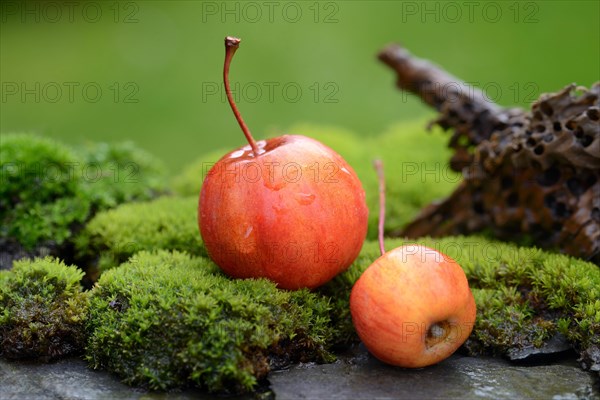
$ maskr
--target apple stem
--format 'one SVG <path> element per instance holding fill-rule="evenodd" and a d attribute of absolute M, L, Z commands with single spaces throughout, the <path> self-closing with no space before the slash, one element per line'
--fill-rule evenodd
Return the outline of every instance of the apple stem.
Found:
<path fill-rule="evenodd" d="M 384 233 L 385 211 L 385 182 L 384 177 L 383 164 L 380 159 L 373 160 L 373 164 L 378 176 L 379 186 L 379 209 L 378 232 L 378 236 L 381 256 L 385 253 L 384 240 Z"/>
<path fill-rule="evenodd" d="M 241 41 L 239 38 L 228 36 L 225 39 L 225 51 L 226 49 L 223 73 L 223 77 L 227 98 L 235 117 L 239 124 L 247 140 L 251 147 L 254 154 L 258 155 L 259 153 L 257 145 L 250 131 L 244 121 L 233 99 L 230 88 L 229 79 L 229 69 L 231 61 Z"/>

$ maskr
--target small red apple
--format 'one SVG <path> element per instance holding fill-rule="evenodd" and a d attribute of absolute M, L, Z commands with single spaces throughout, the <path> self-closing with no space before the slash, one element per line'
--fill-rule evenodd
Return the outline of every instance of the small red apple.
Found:
<path fill-rule="evenodd" d="M 358 279 L 351 292 L 350 307 L 353 322 L 359 336 L 369 351 L 381 361 L 398 366 L 416 368 L 438 363 L 453 354 L 469 336 L 474 325 L 476 314 L 476 305 L 463 269 L 451 258 L 433 249 L 419 245 L 406 245 L 387 252 L 383 251 L 382 226 L 380 222 L 380 245 L 383 253 Z"/>
<path fill-rule="evenodd" d="M 319 142 L 304 136 L 288 135 L 255 142 L 238 111 L 229 90 L 228 73 L 230 61 L 240 42 L 237 38 L 227 37 L 224 76 L 226 91 L 232 109 L 250 145 L 229 152 L 215 164 L 205 178 L 200 194 L 198 220 L 202 237 L 209 255 L 224 272 L 235 278 L 268 278 L 284 289 L 312 288 L 322 285 L 347 268 L 359 254 L 367 229 L 367 209 L 364 190 L 356 174 L 340 155 Z"/>

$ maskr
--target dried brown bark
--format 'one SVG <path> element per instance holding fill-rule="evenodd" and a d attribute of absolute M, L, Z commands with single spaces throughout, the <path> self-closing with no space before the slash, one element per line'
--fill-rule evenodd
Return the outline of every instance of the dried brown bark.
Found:
<path fill-rule="evenodd" d="M 464 179 L 447 199 L 427 205 L 410 224 L 392 235 L 410 237 L 456 235 L 486 231 L 502 239 L 513 240 L 527 240 L 541 247 L 559 249 L 564 252 L 600 264 L 600 81 L 588 89 L 569 85 L 557 93 L 541 95 L 529 110 L 503 108 L 491 102 L 479 91 L 468 87 L 460 80 L 427 61 L 415 57 L 398 45 L 390 45 L 379 54 L 379 59 L 396 71 L 398 88 L 412 92 L 441 113 L 433 123 L 453 132 L 448 145 L 455 151 L 449 165 L 455 170 L 462 172 Z"/>

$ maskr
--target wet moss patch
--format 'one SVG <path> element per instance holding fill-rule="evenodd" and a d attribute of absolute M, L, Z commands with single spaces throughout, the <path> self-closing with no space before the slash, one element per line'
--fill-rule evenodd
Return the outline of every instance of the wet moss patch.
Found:
<path fill-rule="evenodd" d="M 24 134 L 4 134 L 0 147 L 0 269 L 9 269 L 15 259 L 38 256 L 51 255 L 74 262 L 72 239 L 96 212 L 127 202 L 151 199 L 166 192 L 166 175 L 164 165 L 153 156 L 130 143 L 107 144 L 103 143 L 91 143 L 81 148 L 74 148 L 57 141 L 39 136 Z"/>
<path fill-rule="evenodd" d="M 347 271 L 316 291 L 283 291 L 267 280 L 233 280 L 223 274 L 208 258 L 167 250 L 138 252 L 123 264 L 105 271 L 91 291 L 82 293 L 79 284 L 82 272 L 52 259 L 16 262 L 15 270 L 0 273 L 0 301 L 4 307 L 0 326 L 5 357 L 40 357 L 47 359 L 81 349 L 82 340 L 87 341 L 86 356 L 91 367 L 110 370 L 130 385 L 162 390 L 192 386 L 202 387 L 212 392 L 238 393 L 257 389 L 272 370 L 280 369 L 299 361 L 327 362 L 333 360 L 333 354 L 358 340 L 353 328 L 348 305 L 351 288 L 360 275 L 379 255 L 378 243 L 367 240 L 359 257 Z M 600 342 L 600 270 L 593 264 L 567 256 L 475 237 L 449 237 L 442 239 L 423 239 L 416 242 L 434 248 L 456 259 L 466 272 L 478 306 L 476 327 L 462 349 L 473 355 L 490 354 L 505 356 L 517 350 L 541 348 L 560 334 L 580 355 L 583 368 L 595 370 Z M 410 242 L 401 240 L 386 240 L 386 248 L 390 249 Z"/>
<path fill-rule="evenodd" d="M 113 268 L 126 261 L 135 253 L 142 250 L 156 250 L 163 249 L 184 251 L 193 255 L 206 255 L 199 232 L 197 220 L 197 211 L 198 199 L 194 197 L 164 197 L 151 201 L 124 204 L 113 209 L 98 213 L 85 227 L 75 240 L 78 258 L 85 264 L 87 270 L 98 268 L 97 272 L 93 274 L 94 281 L 98 272 Z"/>
<path fill-rule="evenodd" d="M 119 267 L 104 273 L 92 291 L 88 328 L 89 336 L 86 357 L 92 367 L 106 369 L 115 373 L 128 384 L 162 390 L 193 385 L 203 387 L 212 392 L 241 392 L 252 390 L 274 365 L 279 368 L 296 361 L 331 361 L 333 356 L 327 351 L 335 330 L 329 318 L 331 307 L 328 299 L 305 290 L 290 292 L 277 289 L 273 283 L 265 280 L 229 280 L 210 260 L 199 257 L 195 258 L 180 252 L 159 251 L 155 253 L 141 252 Z"/>
<path fill-rule="evenodd" d="M 81 352 L 86 338 L 84 326 L 87 316 L 88 294 L 82 291 L 80 281 L 84 272 L 73 266 L 67 266 L 59 260 L 48 257 L 42 259 L 17 261 L 11 271 L 0 271 L 0 356 L 13 359 L 22 358 L 37 358 L 47 361 L 58 357 Z"/>

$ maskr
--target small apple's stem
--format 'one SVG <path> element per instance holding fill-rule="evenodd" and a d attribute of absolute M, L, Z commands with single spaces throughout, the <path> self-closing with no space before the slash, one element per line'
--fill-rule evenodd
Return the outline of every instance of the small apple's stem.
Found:
<path fill-rule="evenodd" d="M 372 162 L 377 173 L 379 184 L 379 211 L 378 232 L 378 236 L 380 248 L 381 255 L 385 254 L 384 239 L 384 233 L 385 211 L 385 181 L 384 177 L 383 164 L 381 160 L 377 159 Z"/>
<path fill-rule="evenodd" d="M 233 99 L 230 88 L 229 79 L 229 69 L 231 61 L 241 41 L 239 38 L 227 36 L 225 39 L 225 49 L 226 49 L 223 73 L 223 77 L 227 98 L 234 114 L 247 140 L 251 147 L 253 152 L 256 156 L 259 154 L 257 145 L 242 117 Z"/>

